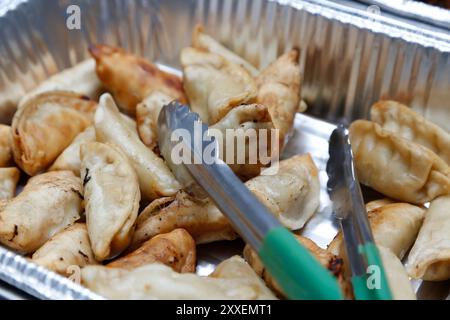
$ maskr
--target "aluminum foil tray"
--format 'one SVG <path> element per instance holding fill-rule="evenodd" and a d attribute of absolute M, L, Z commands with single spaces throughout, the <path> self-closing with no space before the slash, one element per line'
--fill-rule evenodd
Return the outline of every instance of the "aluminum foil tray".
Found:
<path fill-rule="evenodd" d="M 404 17 L 416 19 L 416 20 L 440 27 L 450 30 L 450 10 L 434 5 L 428 4 L 424 2 L 413 0 L 358 0 L 361 2 L 378 7 L 381 11 L 394 13 Z"/>
<path fill-rule="evenodd" d="M 0 101 L 8 102 L 8 108 L 0 111 L 0 122 L 9 123 L 18 100 L 25 92 L 50 75 L 87 58 L 87 45 L 97 42 L 120 46 L 130 51 L 148 58 L 171 70 L 179 70 L 179 50 L 190 43 L 190 32 L 197 22 L 203 23 L 208 32 L 257 66 L 263 67 L 289 48 L 298 46 L 303 79 L 302 93 L 309 106 L 307 115 L 296 115 L 295 129 L 283 157 L 310 151 L 320 171 L 321 189 L 321 207 L 301 232 L 325 248 L 338 230 L 332 218 L 330 202 L 325 189 L 327 177 L 324 170 L 328 155 L 328 138 L 336 123 L 367 117 L 370 105 L 378 99 L 389 98 L 403 102 L 450 131 L 450 34 L 421 28 L 415 25 L 330 1 L 320 0 L 160 0 L 0 0 Z M 38 298 L 57 299 L 95 299 L 101 297 L 64 278 L 33 264 L 26 259 L 0 246 L 0 279 Z M 242 251 L 243 241 L 210 243 L 199 246 L 197 274 L 208 275 L 221 260 Z M 450 283 L 424 283 L 414 282 L 419 298 L 444 298 L 449 295 Z M 69 30 L 66 25 L 67 9 L 71 5 L 78 5 L 81 15 L 81 28 Z"/>

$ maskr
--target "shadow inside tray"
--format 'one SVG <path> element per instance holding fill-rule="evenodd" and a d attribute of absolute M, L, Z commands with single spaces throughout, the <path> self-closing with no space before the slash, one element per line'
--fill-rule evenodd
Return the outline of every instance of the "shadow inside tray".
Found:
<path fill-rule="evenodd" d="M 429 281 L 423 281 L 420 285 L 416 293 L 418 300 L 438 300 L 445 299 L 450 300 L 450 280 L 446 281 L 435 282 Z"/>

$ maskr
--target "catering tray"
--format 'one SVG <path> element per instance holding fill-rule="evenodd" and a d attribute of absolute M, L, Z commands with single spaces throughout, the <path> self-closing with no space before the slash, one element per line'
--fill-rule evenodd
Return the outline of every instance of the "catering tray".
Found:
<path fill-rule="evenodd" d="M 409 0 L 359 0 L 359 1 L 375 7 L 372 9 L 377 10 L 376 7 L 381 11 L 394 13 L 404 17 L 411 18 L 423 22 L 450 30 L 450 10 L 441 6 L 430 4 L 425 1 Z"/>
<path fill-rule="evenodd" d="M 263 0 L 57 0 L 2 0 L 0 4 L 0 101 L 9 101 L 9 108 L 0 112 L 0 122 L 9 122 L 19 98 L 28 90 L 47 77 L 86 58 L 88 45 L 96 42 L 119 46 L 157 62 L 175 72 L 179 69 L 179 49 L 190 44 L 190 33 L 196 23 L 202 23 L 210 34 L 253 63 L 262 68 L 283 52 L 294 46 L 299 48 L 303 81 L 302 94 L 309 107 L 305 115 L 297 114 L 295 121 L 295 128 L 283 157 L 310 151 L 320 171 L 321 191 L 321 207 L 301 232 L 324 248 L 337 232 L 337 227 L 331 216 L 330 200 L 325 190 L 327 177 L 324 170 L 328 154 L 328 138 L 336 123 L 367 117 L 370 104 L 382 98 L 390 98 L 404 102 L 423 115 L 450 131 L 450 33 L 443 31 L 432 31 L 385 16 L 375 16 L 369 12 L 323 0 Z M 89 299 L 102 298 L 71 281 L 35 265 L 24 258 L 0 246 L 0 279 L 39 298 L 58 299 Z M 242 241 L 210 243 L 199 247 L 197 274 L 208 275 L 218 262 L 231 255 L 242 252 Z M 449 296 L 450 283 L 423 283 L 413 282 L 420 299 L 443 298 Z M 70 4 L 80 8 L 81 29 L 69 29 L 66 23 Z"/>

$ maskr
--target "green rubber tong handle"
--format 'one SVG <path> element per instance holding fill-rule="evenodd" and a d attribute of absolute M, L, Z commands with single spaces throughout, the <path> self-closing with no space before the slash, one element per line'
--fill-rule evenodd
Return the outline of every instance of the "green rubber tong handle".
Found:
<path fill-rule="evenodd" d="M 298 241 L 291 232 L 284 227 L 275 227 L 266 234 L 263 240 L 262 245 L 259 251 L 259 256 L 269 272 L 273 276 L 288 298 L 292 299 L 321 300 L 339 300 L 343 299 L 342 293 L 335 277 L 319 263 L 319 261 L 303 246 Z"/>
<path fill-rule="evenodd" d="M 360 300 L 392 300 L 392 294 L 388 284 L 388 282 L 379 252 L 377 248 L 372 241 L 358 247 L 359 253 L 366 257 L 368 266 L 373 266 L 377 267 L 372 275 L 368 269 L 366 275 L 362 276 L 352 276 L 352 282 L 355 299 Z M 380 286 L 371 288 L 368 282 L 370 277 L 379 277 L 379 279 L 374 281 Z"/>

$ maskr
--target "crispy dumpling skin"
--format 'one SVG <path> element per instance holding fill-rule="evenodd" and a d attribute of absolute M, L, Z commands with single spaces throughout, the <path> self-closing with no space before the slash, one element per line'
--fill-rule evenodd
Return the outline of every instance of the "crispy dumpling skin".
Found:
<path fill-rule="evenodd" d="M 138 177 L 142 198 L 151 200 L 161 197 L 174 195 L 181 187 L 179 183 L 164 161 L 142 143 L 137 133 L 129 128 L 124 122 L 119 111 L 110 94 L 104 94 L 100 99 L 99 106 L 95 115 L 95 128 L 97 141 L 112 144 L 120 148 L 128 157 Z"/>
<path fill-rule="evenodd" d="M 203 25 L 197 24 L 194 29 L 192 37 L 192 47 L 198 49 L 202 49 L 217 54 L 234 63 L 243 67 L 254 77 L 258 76 L 259 70 L 247 61 L 225 47 L 216 40 L 204 32 Z"/>
<path fill-rule="evenodd" d="M 267 108 L 264 105 L 252 104 L 250 105 L 243 105 L 233 108 L 227 115 L 214 125 L 209 127 L 211 133 L 213 129 L 221 131 L 223 139 L 217 140 L 223 149 L 221 155 L 227 155 L 227 149 L 234 147 L 234 158 L 230 161 L 222 156 L 222 160 L 228 163 L 231 169 L 240 177 L 245 180 L 252 178 L 260 174 L 263 167 L 269 165 L 272 156 L 272 152 L 278 152 L 277 146 L 272 146 L 272 143 L 277 144 L 276 136 L 272 141 L 271 130 L 274 129 L 273 123 Z M 242 129 L 241 140 L 227 138 L 227 129 Z M 245 137 L 248 132 L 256 132 L 255 138 L 252 144 Z M 262 134 L 263 130 L 267 133 L 266 140 Z M 262 160 L 261 154 L 267 159 Z M 233 131 L 237 135 L 239 131 Z M 264 151 L 260 150 L 261 146 Z M 244 158 L 240 159 L 241 155 Z"/>
<path fill-rule="evenodd" d="M 159 262 L 171 267 L 174 271 L 183 273 L 186 272 L 195 272 L 196 264 L 196 246 L 194 240 L 185 229 L 176 229 L 168 233 L 158 235 L 145 242 L 136 250 L 106 265 L 109 267 L 127 269 L 134 269 L 146 264 Z"/>
<path fill-rule="evenodd" d="M 75 223 L 75 224 L 57 233 L 33 254 L 31 259 L 35 263 L 64 276 L 68 276 L 73 272 L 70 267 L 75 266 L 84 267 L 82 266 L 97 264 L 91 248 L 86 225 L 83 223 Z"/>
<path fill-rule="evenodd" d="M 337 256 L 318 246 L 311 240 L 305 237 L 298 235 L 294 235 L 297 239 L 320 263 L 323 266 L 331 272 L 336 278 L 342 290 L 346 297 L 351 297 L 352 295 L 351 285 L 345 280 L 343 265 L 343 260 Z M 243 255 L 245 259 L 254 270 L 266 283 L 279 297 L 286 297 L 275 280 L 268 272 L 256 252 L 247 244 L 244 249 Z"/>
<path fill-rule="evenodd" d="M 423 204 L 441 195 L 450 194 L 450 167 L 432 151 L 420 145 L 400 137 L 395 134 L 381 128 L 378 124 L 364 120 L 356 120 L 350 127 L 350 135 L 357 173 L 360 182 L 391 198 L 410 203 Z"/>
<path fill-rule="evenodd" d="M 42 93 L 32 98 L 19 108 L 14 116 L 12 124 L 12 148 L 15 162 L 20 167 L 28 174 L 32 176 L 49 167 L 60 154 L 72 141 L 78 134 L 92 124 L 93 116 L 97 103 L 78 94 L 60 91 Z"/>
<path fill-rule="evenodd" d="M 309 154 L 295 156 L 279 162 L 278 172 L 273 175 L 271 174 L 265 175 L 265 171 L 260 175 L 246 182 L 247 186 L 266 207 L 287 227 L 293 230 L 301 229 L 315 212 L 319 205 L 320 201 L 319 197 L 320 189 L 317 167 Z M 268 168 L 264 170 L 272 170 L 272 168 Z"/>
<path fill-rule="evenodd" d="M 202 201 L 190 196 L 185 191 L 180 191 L 175 196 L 162 198 L 155 200 L 151 203 L 142 211 L 137 220 L 136 227 L 131 247 L 135 248 L 145 241 L 159 234 L 169 232 L 177 228 L 184 228 L 194 238 L 197 244 L 211 242 L 219 240 L 233 240 L 237 238 L 237 235 L 226 218 L 222 214 L 218 208 L 209 200 Z"/>
<path fill-rule="evenodd" d="M 69 171 L 59 171 L 55 172 L 50 172 L 38 175 L 30 179 L 20 194 L 8 202 L 5 207 L 0 213 L 0 242 L 5 245 L 21 253 L 31 253 L 40 247 L 49 239 L 54 235 L 79 219 L 82 212 L 82 189 L 81 180 Z"/>
<path fill-rule="evenodd" d="M 425 217 L 424 223 L 414 244 L 409 254 L 408 259 L 407 267 L 409 275 L 416 279 L 420 278 L 427 281 L 441 281 L 450 279 L 450 195 L 439 197 L 432 201 Z"/>
<path fill-rule="evenodd" d="M 366 207 L 366 211 L 369 212 L 375 209 L 385 206 L 385 205 L 395 203 L 395 201 L 391 199 L 387 198 L 381 198 L 383 199 L 379 199 L 368 202 L 365 206 Z"/>
<path fill-rule="evenodd" d="M 159 91 L 154 91 L 140 103 L 136 106 L 136 119 L 139 135 L 143 143 L 148 147 L 153 150 L 158 147 L 158 117 L 161 110 L 163 106 L 167 104 L 173 100 L 171 97 Z"/>
<path fill-rule="evenodd" d="M 247 186 L 256 196 L 282 223 L 293 229 L 299 229 L 313 215 L 319 204 L 319 184 L 317 170 L 309 154 L 302 156 L 296 156 L 280 162 L 278 172 L 274 175 L 258 176 L 246 182 Z M 133 240 L 133 247 L 137 246 L 144 241 L 160 233 L 168 232 L 178 227 L 186 229 L 194 238 L 197 243 L 206 243 L 221 240 L 234 240 L 237 236 L 228 220 L 210 200 L 201 200 L 191 197 L 185 191 L 181 191 L 174 197 L 168 197 L 155 200 L 141 212 L 138 218 L 136 230 Z"/>
<path fill-rule="evenodd" d="M 206 123 L 211 125 L 214 124 L 224 117 L 233 107 L 244 104 L 249 104 L 254 102 L 257 94 L 255 81 L 251 76 L 248 71 L 241 66 L 230 61 L 219 55 L 204 50 L 188 47 L 181 50 L 181 62 L 183 69 L 183 82 L 185 91 L 188 98 L 191 110 L 199 114 L 200 118 Z"/>
<path fill-rule="evenodd" d="M 82 132 L 78 134 L 72 142 L 58 157 L 49 169 L 49 171 L 54 171 L 67 170 L 72 171 L 75 175 L 80 176 L 80 149 L 81 145 L 88 142 L 92 142 L 96 140 L 96 136 L 94 127 L 90 126 Z"/>
<path fill-rule="evenodd" d="M 248 280 L 254 283 L 254 284 L 265 296 L 270 297 L 274 299 L 275 297 L 271 291 L 264 282 L 259 276 L 252 268 L 241 256 L 235 255 L 225 260 L 218 264 L 213 272 L 208 276 L 213 278 L 228 279 L 234 279 L 239 278 Z"/>
<path fill-rule="evenodd" d="M 80 146 L 85 143 L 89 142 L 96 141 L 96 134 L 94 126 L 90 126 L 82 132 L 76 136 L 72 142 L 59 156 L 48 170 L 50 171 L 67 170 L 73 171 L 75 175 L 80 176 Z M 137 131 L 136 122 L 132 119 L 124 114 L 120 114 L 123 121 L 123 124 L 128 126 L 131 131 Z"/>
<path fill-rule="evenodd" d="M 0 168 L 0 199 L 5 200 L 7 200 L 13 198 L 15 194 L 17 184 L 19 180 L 20 176 L 20 172 L 17 168 L 13 167 L 8 167 L 10 168 Z"/>
<path fill-rule="evenodd" d="M 155 263 L 142 266 L 131 270 L 101 266 L 88 266 L 83 268 L 81 272 L 82 284 L 102 296 L 111 299 L 172 299 L 176 300 L 181 299 L 208 300 L 237 300 L 274 299 L 273 293 L 256 283 L 254 277 L 219 278 L 199 276 L 191 273 L 178 273 L 174 271 L 169 267 L 159 263 Z"/>
<path fill-rule="evenodd" d="M 94 59 L 88 59 L 81 62 L 70 68 L 65 69 L 60 72 L 55 74 L 41 83 L 39 85 L 22 97 L 19 103 L 19 108 L 23 106 L 25 102 L 39 94 L 52 91 L 68 91 L 88 97 L 95 100 L 99 97 L 103 89 L 102 85 L 96 74 L 95 69 L 96 64 Z"/>
<path fill-rule="evenodd" d="M 95 257 L 99 262 L 115 256 L 127 248 L 131 240 L 139 208 L 140 194 L 137 175 L 125 154 L 118 148 L 114 146 L 97 142 L 91 142 L 82 145 L 80 150 L 81 162 L 81 174 L 83 181 L 87 229 Z"/>
<path fill-rule="evenodd" d="M 136 110 L 136 105 L 149 95 L 154 91 L 159 91 L 183 102 L 185 101 L 182 82 L 178 76 L 162 71 L 155 65 L 145 59 L 125 52 L 123 49 L 104 45 L 94 45 L 89 48 L 90 53 L 96 59 L 96 71 L 98 76 L 107 90 L 112 93 L 120 108 L 127 114 L 134 115 Z"/>
<path fill-rule="evenodd" d="M 384 129 L 395 133 L 404 138 L 424 146 L 431 150 L 450 166 L 450 134 L 446 131 L 433 123 L 427 120 L 422 116 L 415 112 L 410 108 L 404 105 L 394 101 L 379 101 L 371 107 L 371 120 L 379 124 Z"/>
<path fill-rule="evenodd" d="M 270 114 L 274 123 L 275 128 L 279 129 L 280 143 L 283 147 L 287 135 L 292 129 L 296 112 L 298 111 L 301 100 L 301 96 L 300 92 L 301 86 L 301 76 L 300 67 L 298 63 L 299 55 L 299 51 L 294 49 L 281 56 L 260 73 L 256 79 L 258 91 L 256 102 L 267 106 Z"/>
<path fill-rule="evenodd" d="M 408 275 L 405 268 L 402 263 L 396 255 L 389 249 L 379 245 L 377 247 L 380 254 L 383 266 L 385 270 L 388 283 L 394 300 L 416 300 L 416 296 L 411 285 Z"/>
<path fill-rule="evenodd" d="M 390 203 L 375 208 L 367 212 L 375 243 L 389 249 L 401 259 L 402 259 L 414 243 L 425 216 L 426 210 L 420 207 L 406 203 Z M 330 244 L 328 250 L 333 253 L 340 256 L 345 256 L 345 250 L 341 232 L 340 231 Z M 371 207 L 370 202 L 367 206 Z"/>
<path fill-rule="evenodd" d="M 12 162 L 13 158 L 10 139 L 11 131 L 11 127 L 3 124 L 0 124 L 0 167 L 6 167 L 11 165 L 13 161 Z"/>

